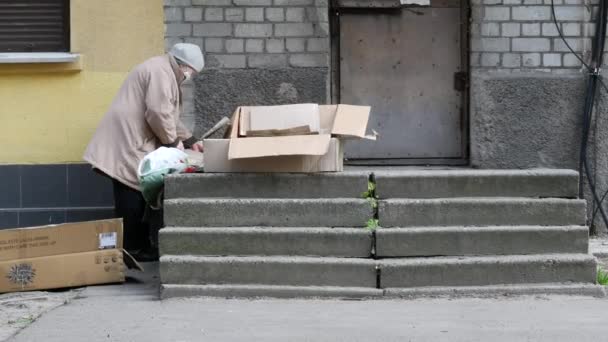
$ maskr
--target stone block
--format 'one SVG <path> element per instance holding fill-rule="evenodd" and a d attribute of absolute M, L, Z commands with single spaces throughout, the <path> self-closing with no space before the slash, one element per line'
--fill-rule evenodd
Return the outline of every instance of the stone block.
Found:
<path fill-rule="evenodd" d="M 558 30 L 557 29 L 554 23 L 550 22 L 552 23 L 542 23 L 542 34 L 543 36 L 552 37 L 559 36 Z"/>
<path fill-rule="evenodd" d="M 192 4 L 194 5 L 203 6 L 230 6 L 232 0 L 192 0 Z"/>
<path fill-rule="evenodd" d="M 188 24 L 167 23 L 169 24 L 166 24 L 166 31 L 165 33 L 166 37 L 182 37 L 191 36 L 192 32 L 192 25 Z"/>
<path fill-rule="evenodd" d="M 247 39 L 245 43 L 245 51 L 249 53 L 260 53 L 264 51 L 264 40 L 260 39 Z"/>
<path fill-rule="evenodd" d="M 550 39 L 546 38 L 513 38 L 512 43 L 512 52 L 536 52 L 551 51 L 551 43 Z"/>
<path fill-rule="evenodd" d="M 558 21 L 582 21 L 586 20 L 585 13 L 588 10 L 583 6 L 556 6 L 555 11 L 556 17 Z"/>
<path fill-rule="evenodd" d="M 235 35 L 238 37 L 271 37 L 273 33 L 273 24 L 235 24 Z"/>
<path fill-rule="evenodd" d="M 373 211 L 371 205 L 364 199 L 174 199 L 165 201 L 165 222 L 168 227 L 323 227 L 364 227 L 369 219 L 373 218 Z"/>
<path fill-rule="evenodd" d="M 203 9 L 201 8 L 186 8 L 184 18 L 185 16 L 185 21 L 192 22 L 198 22 L 202 21 Z"/>
<path fill-rule="evenodd" d="M 563 23 L 562 26 L 562 31 L 565 37 L 566 36 L 580 36 L 581 34 L 581 24 L 579 23 Z"/>
<path fill-rule="evenodd" d="M 525 36 L 540 36 L 541 34 L 541 27 L 540 23 L 526 23 L 522 24 L 522 35 Z"/>
<path fill-rule="evenodd" d="M 225 20 L 229 22 L 237 22 L 244 21 L 244 9 L 240 8 L 229 8 L 225 9 Z"/>
<path fill-rule="evenodd" d="M 562 65 L 561 60 L 561 54 L 551 53 L 546 53 L 548 54 L 543 54 L 543 66 L 548 67 L 559 67 Z"/>
<path fill-rule="evenodd" d="M 329 67 L 329 58 L 327 54 L 295 54 L 290 56 L 289 61 L 290 65 L 294 67 Z"/>
<path fill-rule="evenodd" d="M 203 50 L 207 53 L 213 53 L 224 52 L 224 39 L 220 38 L 208 38 L 206 39 L 205 40 L 205 50 Z"/>
<path fill-rule="evenodd" d="M 225 41 L 226 51 L 229 53 L 240 53 L 244 52 L 244 40 L 242 39 L 228 39 Z"/>
<path fill-rule="evenodd" d="M 596 269 L 596 262 L 593 256 L 585 254 L 551 254 L 547 255 L 513 256 L 487 256 L 463 258 L 453 257 L 390 259 L 379 261 L 382 288 L 398 288 L 428 286 L 477 286 L 507 284 L 561 283 L 595 283 Z"/>
<path fill-rule="evenodd" d="M 289 52 L 304 52 L 305 50 L 305 44 L 306 40 L 303 38 L 287 38 L 286 41 L 286 50 Z"/>
<path fill-rule="evenodd" d="M 337 173 L 299 174 L 269 173 L 226 173 L 218 174 L 208 173 L 191 175 L 187 174 L 171 175 L 166 178 L 165 193 L 167 199 L 184 198 L 225 198 L 229 197 L 238 198 L 362 198 L 362 193 L 366 191 L 370 174 L 365 171 L 346 171 Z M 390 181 L 391 186 L 399 181 L 398 180 Z M 575 185 L 579 184 L 574 180 Z"/>
<path fill-rule="evenodd" d="M 376 257 L 413 257 L 436 256 L 464 256 L 487 255 L 519 255 L 565 253 L 587 253 L 589 228 L 582 226 L 549 227 L 537 226 L 500 226 L 498 227 L 439 227 L 417 228 L 380 228 L 376 230 Z"/>
<path fill-rule="evenodd" d="M 517 37 L 521 35 L 521 28 L 519 23 L 503 23 L 502 25 L 501 23 L 502 29 L 502 36 L 505 37 Z"/>
<path fill-rule="evenodd" d="M 214 68 L 246 68 L 246 55 L 211 55 L 208 57 L 209 61 L 209 67 Z"/>
<path fill-rule="evenodd" d="M 512 8 L 512 19 L 522 21 L 534 21 L 551 20 L 551 11 L 550 6 L 517 6 Z"/>
<path fill-rule="evenodd" d="M 266 20 L 273 22 L 281 22 L 285 20 L 285 12 L 284 8 L 266 8 L 265 10 Z"/>
<path fill-rule="evenodd" d="M 214 22 L 219 22 L 224 20 L 224 17 L 223 12 L 224 12 L 223 8 L 206 8 L 205 11 L 205 21 Z"/>
<path fill-rule="evenodd" d="M 287 66 L 287 56 L 280 54 L 257 54 L 248 56 L 248 66 L 252 68 L 282 68 Z"/>
<path fill-rule="evenodd" d="M 187 6 L 191 6 L 192 4 L 191 0 L 164 0 L 164 6 L 168 7 L 171 6 L 179 6 L 183 7 Z"/>
<path fill-rule="evenodd" d="M 274 0 L 274 5 L 277 6 L 309 6 L 313 5 L 314 0 Z"/>
<path fill-rule="evenodd" d="M 489 7 L 485 8 L 485 11 L 484 20 L 489 21 L 506 21 L 510 20 L 510 7 L 500 6 L 496 6 L 498 7 Z"/>
<path fill-rule="evenodd" d="M 303 37 L 312 36 L 314 33 L 313 25 L 310 23 L 291 23 L 289 24 L 275 24 L 275 36 L 282 37 Z"/>
<path fill-rule="evenodd" d="M 376 193 L 381 199 L 400 198 L 443 198 L 466 197 L 522 197 L 541 198 L 545 197 L 566 198 L 574 198 L 578 196 L 578 174 L 575 170 L 559 169 L 512 170 L 472 170 L 443 170 L 405 171 L 375 171 L 376 185 Z M 169 190 L 173 183 L 168 183 Z"/>
<path fill-rule="evenodd" d="M 500 36 L 500 25 L 497 23 L 485 23 L 481 24 L 481 35 L 483 36 L 496 37 Z"/>
<path fill-rule="evenodd" d="M 571 53 L 567 53 L 569 54 L 565 54 L 563 60 L 563 66 L 566 67 L 579 67 L 583 65 L 577 56 Z"/>
<path fill-rule="evenodd" d="M 265 257 L 257 257 L 253 256 L 243 257 L 163 256 L 160 261 L 160 276 L 163 284 L 190 284 L 194 285 L 215 284 L 247 285 L 252 284 L 304 286 L 347 286 L 375 288 L 376 282 L 376 276 L 375 261 L 370 259 L 344 258 L 328 258 L 271 256 Z"/>
<path fill-rule="evenodd" d="M 565 38 L 566 41 L 575 52 L 583 51 L 585 48 L 590 49 L 592 44 L 590 38 Z M 553 38 L 553 47 L 554 51 L 561 52 L 570 52 L 570 50 L 561 38 Z"/>
<path fill-rule="evenodd" d="M 179 7 L 169 7 L 171 8 L 166 8 L 164 9 L 165 21 L 168 22 L 178 22 L 183 20 L 183 8 Z"/>
<path fill-rule="evenodd" d="M 329 52 L 330 48 L 329 39 L 327 38 L 309 38 L 307 41 L 307 51 L 310 52 Z"/>
<path fill-rule="evenodd" d="M 472 51 L 477 52 L 510 52 L 510 38 L 480 38 L 482 39 L 472 40 Z"/>
<path fill-rule="evenodd" d="M 537 67 L 541 65 L 541 57 L 539 53 L 526 53 L 522 55 L 522 62 L 524 67 Z"/>
<path fill-rule="evenodd" d="M 228 23 L 204 23 L 200 24 L 194 24 L 194 33 L 193 31 L 194 36 L 207 37 L 228 37 L 232 36 L 232 25 Z"/>
<path fill-rule="evenodd" d="M 472 77 L 471 92 L 477 95 L 472 98 L 471 107 L 471 162 L 473 166 L 485 168 L 560 168 L 577 170 L 578 164 L 578 149 L 580 138 L 580 111 L 583 107 L 585 75 L 555 75 L 535 73 L 531 75 L 506 76 L 498 75 L 482 75 L 475 72 Z M 523 63 L 525 67 L 535 68 L 541 63 L 540 53 L 523 54 Z M 543 89 L 543 96 L 539 96 L 538 89 Z"/>
<path fill-rule="evenodd" d="M 265 228 L 238 228 L 223 227 L 219 228 L 162 228 L 159 238 L 161 255 L 205 255 L 209 256 L 226 255 L 238 256 L 257 255 L 271 256 L 269 255 L 336 257 L 371 258 L 372 244 L 372 234 L 369 230 L 360 228 L 281 228 L 277 227 Z"/>
<path fill-rule="evenodd" d="M 303 22 L 305 19 L 305 12 L 304 8 L 287 8 L 286 11 L 286 21 L 291 22 Z"/>
<path fill-rule="evenodd" d="M 256 22 L 260 22 L 264 21 L 264 8 L 246 8 L 245 13 L 245 17 L 246 21 Z"/>
<path fill-rule="evenodd" d="M 508 225 L 586 225 L 586 202 L 582 200 L 556 199 L 504 198 L 439 198 L 437 199 L 393 199 L 381 200 L 379 204 L 378 216 L 382 227 L 419 227 L 442 226 L 485 226 Z"/>
<path fill-rule="evenodd" d="M 284 39 L 270 39 L 266 40 L 266 51 L 269 53 L 284 53 L 285 51 L 285 43 Z"/>
<path fill-rule="evenodd" d="M 233 0 L 233 4 L 237 6 L 269 6 L 272 4 L 272 0 Z"/>
<path fill-rule="evenodd" d="M 522 60 L 522 56 L 521 54 L 513 53 L 506 53 L 502 55 L 502 65 L 503 67 L 512 68 L 517 68 L 521 67 Z"/>
<path fill-rule="evenodd" d="M 500 65 L 500 54 L 496 53 L 482 53 L 481 56 L 481 66 L 486 67 L 495 67 Z"/>

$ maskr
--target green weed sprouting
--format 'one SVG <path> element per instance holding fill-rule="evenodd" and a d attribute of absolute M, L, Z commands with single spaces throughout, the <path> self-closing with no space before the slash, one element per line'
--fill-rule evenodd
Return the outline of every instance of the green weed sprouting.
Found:
<path fill-rule="evenodd" d="M 605 271 L 598 267 L 597 274 L 597 283 L 601 285 L 608 285 L 608 272 Z"/>

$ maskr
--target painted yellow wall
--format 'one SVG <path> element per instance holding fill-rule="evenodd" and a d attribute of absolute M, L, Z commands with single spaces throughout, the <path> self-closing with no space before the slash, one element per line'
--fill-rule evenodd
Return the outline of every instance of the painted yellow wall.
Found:
<path fill-rule="evenodd" d="M 71 0 L 71 51 L 83 56 L 78 64 L 0 64 L 0 164 L 80 162 L 85 148 L 96 127 L 130 69 L 150 57 L 164 53 L 163 0 L 123 0 L 119 1 Z"/>

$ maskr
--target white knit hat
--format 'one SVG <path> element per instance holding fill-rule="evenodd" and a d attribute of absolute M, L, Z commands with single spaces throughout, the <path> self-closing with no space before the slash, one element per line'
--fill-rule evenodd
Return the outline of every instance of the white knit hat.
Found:
<path fill-rule="evenodd" d="M 181 62 L 191 67 L 198 72 L 199 72 L 203 69 L 205 64 L 203 55 L 201 49 L 197 45 L 186 43 L 178 43 L 173 46 L 168 53 Z"/>

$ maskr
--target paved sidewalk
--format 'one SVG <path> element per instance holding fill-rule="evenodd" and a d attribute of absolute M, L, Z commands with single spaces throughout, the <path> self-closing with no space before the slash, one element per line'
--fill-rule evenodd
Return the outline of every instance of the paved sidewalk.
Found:
<path fill-rule="evenodd" d="M 78 295 L 78 291 L 63 291 L 61 292 L 36 292 L 14 293 L 0 295 L 0 341 L 4 341 L 12 336 L 22 329 L 28 326 L 42 315 L 62 305 L 66 304 L 71 300 Z"/>
<path fill-rule="evenodd" d="M 572 297 L 527 297 L 483 299 L 438 299 L 351 301 L 329 300 L 254 300 L 186 299 L 159 301 L 157 297 L 157 279 L 153 271 L 138 275 L 127 284 L 86 288 L 71 302 L 48 313 L 9 341 L 16 342 L 116 341 L 175 342 L 214 341 L 383 341 L 451 341 L 509 341 L 593 342 L 602 341 L 608 334 L 607 299 Z M 147 264 L 147 269 L 155 271 L 153 265 Z"/>

